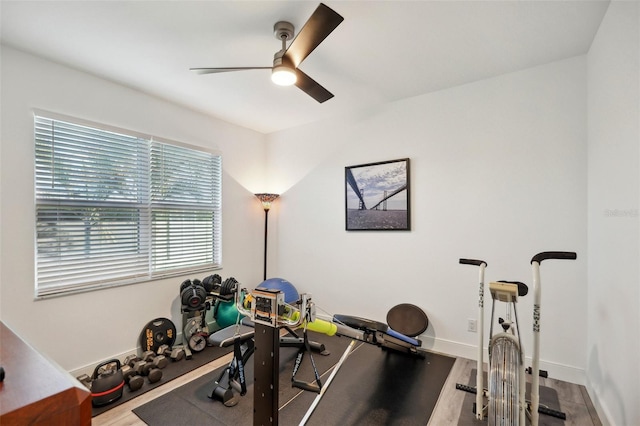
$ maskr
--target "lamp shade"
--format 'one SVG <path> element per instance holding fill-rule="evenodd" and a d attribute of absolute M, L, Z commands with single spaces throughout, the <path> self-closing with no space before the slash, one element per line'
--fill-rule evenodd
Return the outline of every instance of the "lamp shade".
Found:
<path fill-rule="evenodd" d="M 280 65 L 274 67 L 272 71 L 272 77 L 271 75 L 272 82 L 278 85 L 283 86 L 290 86 L 296 83 L 297 77 L 294 70 L 290 68 L 285 65 Z"/>
<path fill-rule="evenodd" d="M 261 201 L 261 202 L 265 211 L 269 210 L 271 206 L 271 204 L 275 199 L 279 197 L 279 194 L 263 193 L 258 193 L 254 195 Z"/>

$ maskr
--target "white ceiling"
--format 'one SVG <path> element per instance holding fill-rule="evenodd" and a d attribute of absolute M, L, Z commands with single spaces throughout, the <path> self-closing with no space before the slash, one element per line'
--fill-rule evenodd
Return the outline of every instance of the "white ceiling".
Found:
<path fill-rule="evenodd" d="M 318 1 L 14 1 L 2 0 L 0 10 L 2 43 L 79 69 L 263 133 L 270 133 L 333 116 L 355 112 L 382 104 L 586 53 L 595 35 L 609 1 L 521 1 L 325 1 L 346 20 L 299 66 L 302 70 L 334 94 L 332 99 L 320 105 L 296 87 L 278 87 L 271 84 L 269 69 L 217 74 L 199 75 L 189 71 L 189 67 L 271 66 L 274 53 L 280 49 L 280 42 L 273 36 L 273 24 L 281 19 L 292 22 L 298 30 L 317 7 Z"/>

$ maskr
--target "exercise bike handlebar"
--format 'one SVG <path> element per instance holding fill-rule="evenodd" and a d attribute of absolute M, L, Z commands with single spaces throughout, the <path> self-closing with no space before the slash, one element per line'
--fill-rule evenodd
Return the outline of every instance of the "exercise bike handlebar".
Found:
<path fill-rule="evenodd" d="M 531 260 L 533 275 L 534 294 L 533 331 L 532 377 L 532 383 L 530 396 L 531 400 L 530 410 L 531 414 L 531 426 L 538 426 L 539 422 L 539 375 L 540 345 L 541 319 L 541 292 L 540 265 L 542 261 L 550 259 L 569 260 L 575 260 L 577 257 L 576 252 L 548 251 L 536 254 Z"/>
<path fill-rule="evenodd" d="M 478 330 L 478 348 L 476 374 L 476 387 L 478 390 L 476 393 L 476 407 L 480 407 L 476 411 L 476 419 L 481 420 L 485 417 L 483 406 L 484 385 L 483 368 L 484 363 L 483 358 L 483 342 L 484 336 L 483 332 L 484 328 L 484 275 L 487 264 L 484 260 L 463 258 L 460 258 L 458 263 L 463 264 L 477 266 L 479 267 L 478 273 L 479 287 L 478 318 L 477 322 Z"/>
<path fill-rule="evenodd" d="M 481 266 L 483 263 L 486 268 L 487 264 L 485 261 L 481 260 L 471 259 L 466 259 L 462 258 L 458 260 L 460 264 L 466 264 L 470 265 Z"/>
<path fill-rule="evenodd" d="M 566 260 L 574 260 L 578 257 L 575 252 L 550 251 L 542 252 L 535 255 L 533 257 L 531 260 L 531 263 L 536 262 L 540 263 L 545 260 L 551 259 Z"/>

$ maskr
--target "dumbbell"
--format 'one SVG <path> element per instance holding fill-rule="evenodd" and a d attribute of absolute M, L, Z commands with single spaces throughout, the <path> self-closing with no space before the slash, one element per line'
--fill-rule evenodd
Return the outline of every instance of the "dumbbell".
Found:
<path fill-rule="evenodd" d="M 80 381 L 88 390 L 92 390 L 91 389 L 92 380 L 90 376 L 86 374 L 82 374 L 82 375 L 76 377 L 78 381 Z"/>
<path fill-rule="evenodd" d="M 125 363 L 127 363 L 136 374 L 142 376 L 147 376 L 150 383 L 154 383 L 159 381 L 162 377 L 162 371 L 153 364 L 153 362 L 149 362 L 145 361 L 136 355 L 130 355 L 125 358 Z"/>
<path fill-rule="evenodd" d="M 134 369 L 136 373 L 143 376 L 147 376 L 150 383 L 154 383 L 159 381 L 162 377 L 163 373 L 160 369 L 155 367 L 152 362 L 142 361 L 136 361 L 132 369 Z"/>
<path fill-rule="evenodd" d="M 168 357 L 173 361 L 179 361 L 183 358 L 185 354 L 184 349 L 180 348 L 170 348 L 169 345 L 163 344 L 158 349 L 157 354 L 166 356 L 164 357 Z"/>
<path fill-rule="evenodd" d="M 152 364 L 154 368 L 164 369 L 168 364 L 168 359 L 162 354 L 157 354 L 153 351 L 149 350 L 144 352 L 142 356 L 142 360 Z"/>
<path fill-rule="evenodd" d="M 123 365 L 121 369 L 122 369 L 123 375 L 125 382 L 128 386 L 131 391 L 137 391 L 143 386 L 144 382 L 144 378 L 136 373 L 136 372 L 131 366 L 127 365 Z"/>
<path fill-rule="evenodd" d="M 163 373 L 161 369 L 157 368 L 154 367 L 152 363 L 147 362 L 143 368 L 143 373 L 148 379 L 150 383 L 155 383 L 161 380 Z"/>
<path fill-rule="evenodd" d="M 142 359 L 138 356 L 134 354 L 132 354 L 127 356 L 124 360 L 123 365 L 127 365 L 133 369 L 135 371 L 137 370 L 136 363 L 142 361 Z"/>

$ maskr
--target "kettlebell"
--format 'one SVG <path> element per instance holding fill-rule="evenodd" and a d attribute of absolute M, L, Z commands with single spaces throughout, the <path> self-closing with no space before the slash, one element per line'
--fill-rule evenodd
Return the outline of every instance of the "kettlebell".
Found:
<path fill-rule="evenodd" d="M 92 378 L 91 392 L 92 398 L 92 405 L 96 407 L 107 405 L 117 400 L 122 397 L 125 383 L 120 361 L 116 359 L 112 359 L 101 363 L 96 366 Z M 104 368 L 108 366 L 110 368 Z"/>

